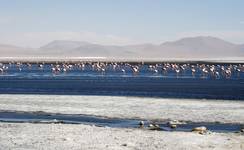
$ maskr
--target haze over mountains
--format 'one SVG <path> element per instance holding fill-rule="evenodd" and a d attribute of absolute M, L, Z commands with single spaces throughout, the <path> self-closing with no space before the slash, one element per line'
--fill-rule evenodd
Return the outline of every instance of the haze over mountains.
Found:
<path fill-rule="evenodd" d="M 37 49 L 24 48 L 8 45 L 0 45 L 0 49 L 1 57 L 65 57 L 103 57 L 117 59 L 115 58 L 130 59 L 136 58 L 139 59 L 158 59 L 181 58 L 191 58 L 195 59 L 199 58 L 203 59 L 204 58 L 239 58 L 244 57 L 244 45 L 239 45 L 235 44 L 213 37 L 208 37 L 201 36 L 197 37 L 184 38 L 176 41 L 170 42 L 166 42 L 159 45 L 148 44 L 132 45 L 119 46 L 111 45 L 103 45 L 95 44 L 87 42 L 71 41 L 62 41 L 60 40 L 54 41 Z"/>

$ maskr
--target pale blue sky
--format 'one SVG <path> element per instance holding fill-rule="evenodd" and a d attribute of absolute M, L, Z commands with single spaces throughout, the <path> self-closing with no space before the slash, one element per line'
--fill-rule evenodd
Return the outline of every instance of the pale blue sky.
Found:
<path fill-rule="evenodd" d="M 146 42 L 159 43 L 169 40 L 175 40 L 182 37 L 204 35 L 216 36 L 235 43 L 244 43 L 244 0 L 38 0 L 0 0 L 0 43 L 15 44 L 15 45 L 37 47 L 54 39 L 83 40 L 104 44 L 129 44 Z"/>

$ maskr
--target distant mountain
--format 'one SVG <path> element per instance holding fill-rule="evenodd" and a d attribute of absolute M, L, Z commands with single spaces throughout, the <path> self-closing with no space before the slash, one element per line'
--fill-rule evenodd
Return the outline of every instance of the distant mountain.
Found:
<path fill-rule="evenodd" d="M 239 48 L 243 53 L 244 51 L 244 44 L 242 45 L 240 45 Z"/>
<path fill-rule="evenodd" d="M 1 44 L 0 45 L 0 57 L 23 57 L 30 56 L 34 54 L 37 54 L 38 52 L 37 50 L 28 48 L 24 48 L 11 45 Z"/>
<path fill-rule="evenodd" d="M 47 45 L 41 47 L 40 49 L 47 49 L 51 50 L 49 49 L 56 50 L 68 50 L 77 48 L 81 46 L 86 46 L 91 44 L 87 42 L 73 41 L 68 41 L 60 40 L 56 40 L 52 42 L 47 44 Z"/>
<path fill-rule="evenodd" d="M 11 45 L 4 44 L 0 44 L 0 47 L 2 51 L 4 50 L 8 51 L 6 50 L 12 50 L 21 49 L 21 47 L 19 47 Z"/>
<path fill-rule="evenodd" d="M 110 58 L 143 59 L 161 59 L 176 58 L 197 59 L 226 58 L 231 58 L 240 57 L 244 58 L 244 45 L 237 45 L 214 37 L 204 36 L 197 37 L 193 37 L 185 38 L 175 41 L 171 42 L 166 42 L 159 45 L 148 44 L 130 45 L 121 46 L 105 45 L 95 44 L 87 42 L 71 41 L 65 41 L 57 40 L 45 45 L 38 49 L 28 49 L 7 45 L 0 45 L 0 52 L 4 55 L 0 55 L 3 57 L 10 56 L 28 56 L 61 57 L 103 57 Z"/>
<path fill-rule="evenodd" d="M 173 42 L 167 42 L 160 45 L 158 50 L 165 50 L 165 52 L 167 52 L 171 55 L 175 55 L 179 57 L 229 57 L 233 57 L 240 56 L 240 55 L 244 56 L 244 53 L 240 53 L 240 48 L 236 45 L 214 37 L 205 37 L 201 36 L 199 37 L 186 38 Z"/>
<path fill-rule="evenodd" d="M 54 41 L 42 47 L 39 49 L 47 54 L 54 54 L 62 56 L 81 57 L 119 57 L 117 56 L 129 57 L 130 55 L 134 57 L 136 55 L 131 55 L 133 52 L 127 50 L 126 46 L 121 46 L 103 45 L 95 44 L 86 42 L 70 41 Z"/>

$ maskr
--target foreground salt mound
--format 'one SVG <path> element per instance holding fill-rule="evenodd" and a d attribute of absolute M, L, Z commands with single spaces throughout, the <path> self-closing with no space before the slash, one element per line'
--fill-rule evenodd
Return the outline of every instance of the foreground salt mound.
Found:
<path fill-rule="evenodd" d="M 212 150 L 230 150 L 228 149 L 241 150 L 244 148 L 244 136 L 240 134 L 235 134 L 231 133 L 225 134 L 216 133 L 203 135 L 189 132 L 170 132 L 135 129 L 123 129 L 107 128 L 84 125 L 50 124 L 32 124 L 26 123 L 20 124 L 0 123 L 0 149 L 67 149 L 71 150 L 78 149 L 96 149 L 100 150 L 107 149 L 114 149 L 118 150 L 127 149 L 139 149 L 146 150 L 171 149 L 178 150 L 182 149 L 197 150 L 205 149 Z"/>

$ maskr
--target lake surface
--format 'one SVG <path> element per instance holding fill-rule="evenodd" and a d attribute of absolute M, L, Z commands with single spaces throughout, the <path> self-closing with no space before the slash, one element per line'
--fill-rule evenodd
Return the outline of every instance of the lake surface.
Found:
<path fill-rule="evenodd" d="M 126 96 L 166 97 L 173 98 L 190 98 L 213 99 L 223 99 L 244 100 L 244 64 L 215 64 L 209 63 L 201 64 L 193 63 L 189 64 L 185 63 L 178 64 L 170 63 L 155 63 L 151 64 L 135 63 L 107 63 L 85 62 L 80 62 L 78 63 L 0 63 L 0 94 L 5 94 L 10 93 L 15 94 L 19 93 L 28 94 L 59 94 L 94 95 L 109 95 L 113 96 L 117 95 Z"/>

